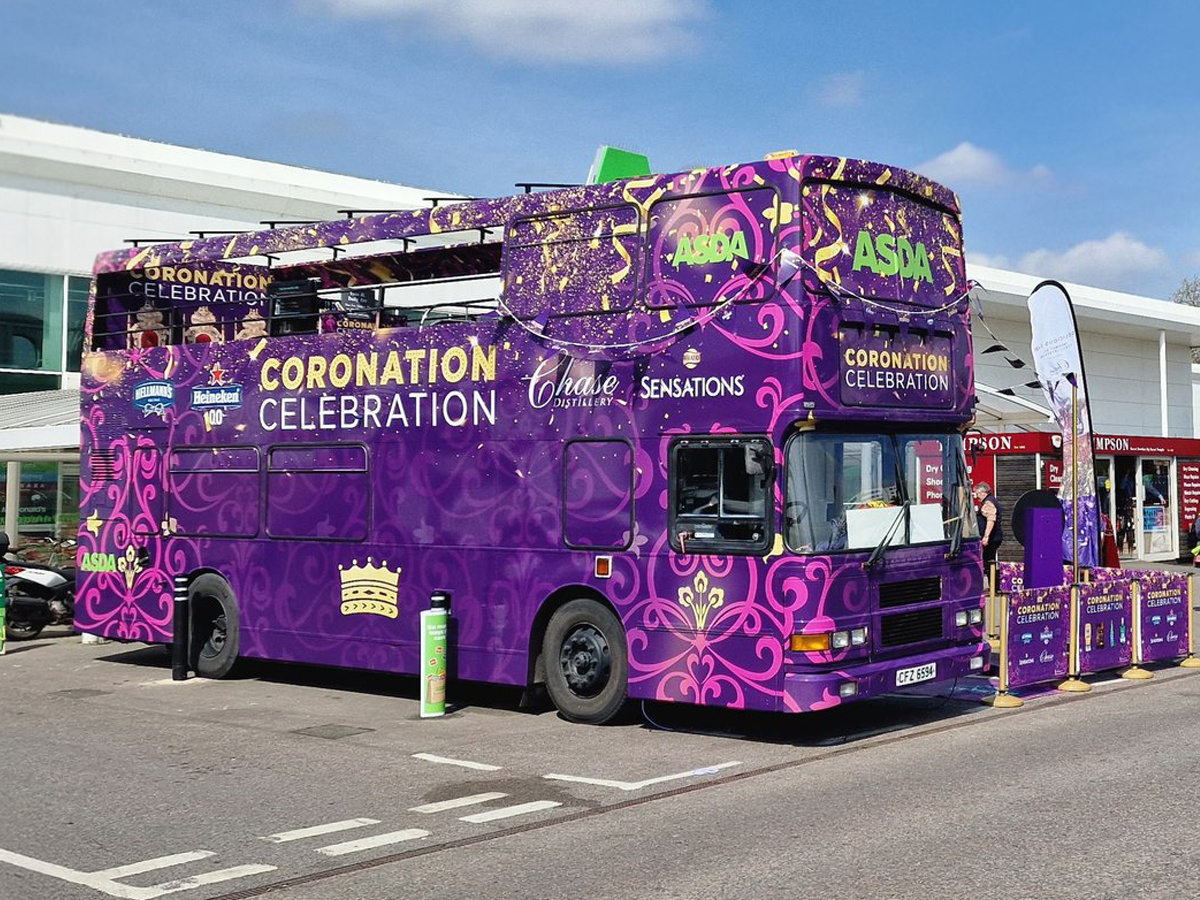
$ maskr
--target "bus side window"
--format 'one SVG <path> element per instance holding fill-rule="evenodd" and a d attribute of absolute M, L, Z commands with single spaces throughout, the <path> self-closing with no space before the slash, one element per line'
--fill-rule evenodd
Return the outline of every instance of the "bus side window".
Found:
<path fill-rule="evenodd" d="M 770 443 L 762 438 L 722 437 L 685 439 L 674 443 L 670 457 L 671 520 L 670 525 L 670 545 L 679 552 L 762 553 L 772 544 L 773 455 Z"/>
<path fill-rule="evenodd" d="M 564 451 L 563 538 L 566 545 L 573 548 L 599 550 L 625 550 L 631 545 L 633 529 L 633 451 L 629 443 L 622 440 L 576 440 L 568 443 Z"/>
<path fill-rule="evenodd" d="M 268 455 L 266 529 L 271 538 L 315 539 L 361 541 L 367 538 L 370 485 L 367 467 L 367 449 L 361 445 L 297 445 L 271 447 Z"/>

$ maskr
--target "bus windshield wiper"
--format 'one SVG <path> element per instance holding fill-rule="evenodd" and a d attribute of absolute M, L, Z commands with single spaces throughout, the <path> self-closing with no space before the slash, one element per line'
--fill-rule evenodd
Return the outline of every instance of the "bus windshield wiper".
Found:
<path fill-rule="evenodd" d="M 898 526 L 902 521 L 906 521 L 909 508 L 908 502 L 903 502 L 890 526 L 873 551 L 871 555 L 863 564 L 864 570 L 869 570 L 874 567 L 890 544 Z"/>

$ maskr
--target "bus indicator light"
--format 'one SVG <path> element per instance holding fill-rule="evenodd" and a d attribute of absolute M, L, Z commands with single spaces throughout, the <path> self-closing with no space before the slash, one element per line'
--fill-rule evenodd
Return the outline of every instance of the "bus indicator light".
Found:
<path fill-rule="evenodd" d="M 594 571 L 596 577 L 606 579 L 611 577 L 612 569 L 612 556 L 599 556 L 595 558 Z"/>
<path fill-rule="evenodd" d="M 790 648 L 792 652 L 822 652 L 830 650 L 830 636 L 827 632 L 818 634 L 792 634 L 790 640 Z"/>

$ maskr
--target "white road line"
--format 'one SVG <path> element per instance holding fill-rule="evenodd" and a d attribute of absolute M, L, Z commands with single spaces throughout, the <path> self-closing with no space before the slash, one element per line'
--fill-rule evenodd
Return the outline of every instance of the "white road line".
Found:
<path fill-rule="evenodd" d="M 274 843 L 284 843 L 370 825 L 378 825 L 380 820 L 369 818 L 354 818 L 325 824 L 292 830 L 269 835 L 262 838 L 263 840 Z"/>
<path fill-rule="evenodd" d="M 563 804 L 555 801 L 535 801 L 497 809 L 462 817 L 460 821 L 478 824 L 558 807 Z"/>
<path fill-rule="evenodd" d="M 406 829 L 400 831 L 392 832 L 352 841 L 341 843 L 319 848 L 316 852 L 329 856 L 338 856 L 396 843 L 428 837 L 429 832 L 421 829 Z"/>
<path fill-rule="evenodd" d="M 170 867 L 210 857 L 216 854 L 212 851 L 201 850 L 175 854 L 107 869 L 91 873 L 95 877 L 111 879 L 121 878 Z"/>
<path fill-rule="evenodd" d="M 190 877 L 153 886 L 146 890 L 155 892 L 152 896 L 160 896 L 200 887 L 207 885 L 277 870 L 275 866 L 259 864 L 249 864 L 203 873 Z"/>
<path fill-rule="evenodd" d="M 470 795 L 448 800 L 426 804 L 412 808 L 408 811 L 426 814 L 435 813 L 504 798 L 509 795 L 502 792 L 486 792 L 478 794 Z"/>
<path fill-rule="evenodd" d="M 732 761 L 710 766 L 702 767 L 684 772 L 632 782 L 558 774 L 545 774 L 544 779 L 587 784 L 614 788 L 626 791 L 638 790 L 652 785 L 685 778 L 713 774 L 717 771 L 739 765 L 740 761 Z"/>
<path fill-rule="evenodd" d="M 417 753 L 412 754 L 413 758 L 435 763 L 457 766 L 465 768 L 483 771 L 498 771 L 502 767 L 493 765 L 438 756 L 433 754 L 425 753 Z"/>
<path fill-rule="evenodd" d="M 33 872 L 92 889 L 120 900 L 150 900 L 160 895 L 148 889 L 128 886 L 94 874 L 83 872 L 9 851 L 0 849 L 0 862 L 5 862 Z"/>

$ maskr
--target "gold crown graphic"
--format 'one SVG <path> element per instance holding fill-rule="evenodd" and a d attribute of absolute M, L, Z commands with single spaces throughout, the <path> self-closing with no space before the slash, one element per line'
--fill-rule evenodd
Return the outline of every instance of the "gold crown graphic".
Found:
<path fill-rule="evenodd" d="M 394 619 L 398 617 L 398 581 L 401 569 L 389 570 L 385 560 L 378 566 L 373 565 L 369 556 L 362 567 L 354 559 L 352 567 L 346 568 L 339 565 L 341 584 L 341 611 L 342 615 L 363 614 L 379 615 Z"/>

